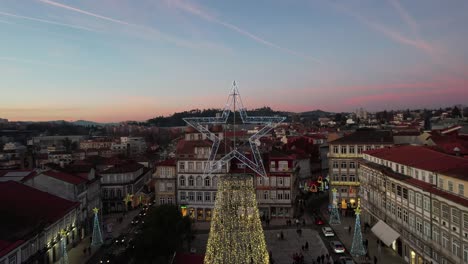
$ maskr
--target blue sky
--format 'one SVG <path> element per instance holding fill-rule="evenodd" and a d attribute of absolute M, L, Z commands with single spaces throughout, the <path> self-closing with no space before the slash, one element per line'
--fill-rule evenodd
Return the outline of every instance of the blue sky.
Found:
<path fill-rule="evenodd" d="M 350 111 L 361 107 L 371 110 L 447 106 L 467 103 L 468 93 L 468 27 L 468 1 L 400 1 L 396 0 L 378 1 L 274 1 L 116 0 L 1 0 L 0 5 L 0 29 L 2 36 L 0 43 L 0 87 L 3 96 L 0 102 L 0 117 L 16 120 L 86 119 L 100 121 L 144 120 L 152 117 L 195 108 L 222 107 L 233 80 L 237 82 L 246 106 L 250 108 L 268 105 L 278 110 L 305 111 L 319 108 L 330 111 Z"/>

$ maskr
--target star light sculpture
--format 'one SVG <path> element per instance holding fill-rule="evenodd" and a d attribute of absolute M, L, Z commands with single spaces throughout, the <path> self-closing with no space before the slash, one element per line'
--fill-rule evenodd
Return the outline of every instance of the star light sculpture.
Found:
<path fill-rule="evenodd" d="M 256 142 L 280 123 L 285 120 L 285 117 L 274 116 L 270 117 L 264 116 L 258 116 L 252 117 L 247 115 L 246 109 L 244 107 L 235 82 L 234 82 L 226 104 L 221 115 L 216 117 L 202 117 L 184 118 L 183 120 L 189 125 L 204 135 L 213 142 L 207 165 L 204 170 L 204 174 L 211 174 L 214 172 L 218 171 L 232 159 L 236 158 L 255 172 L 264 177 L 266 177 L 266 172 L 263 164 L 261 155 Z M 211 132 L 208 127 L 209 125 L 222 124 L 227 124 L 228 119 L 231 112 L 234 112 L 234 130 L 235 128 L 235 119 L 236 107 L 237 105 L 241 119 L 244 124 L 260 124 L 264 125 L 259 131 L 251 136 L 248 140 L 252 153 L 253 159 L 250 159 L 243 153 L 239 149 L 235 144 L 235 132 L 234 135 L 234 149 L 217 161 L 216 157 L 221 140 L 216 134 Z M 245 143 L 239 147 L 241 148 L 248 143 Z M 233 111 L 231 111 L 231 107 L 233 107 Z"/>

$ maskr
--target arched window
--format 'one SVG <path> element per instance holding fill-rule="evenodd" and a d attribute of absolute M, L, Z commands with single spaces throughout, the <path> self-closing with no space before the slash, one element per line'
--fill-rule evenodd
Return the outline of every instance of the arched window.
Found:
<path fill-rule="evenodd" d="M 199 175 L 196 179 L 196 186 L 202 186 L 202 177 L 200 176 Z"/>
<path fill-rule="evenodd" d="M 182 176 L 180 178 L 180 186 L 185 186 L 185 178 L 186 177 Z"/>
<path fill-rule="evenodd" d="M 194 186 L 194 180 L 193 176 L 189 176 L 188 180 L 189 184 L 189 186 Z"/>
<path fill-rule="evenodd" d="M 205 186 L 208 187 L 210 186 L 210 179 L 208 175 L 205 179 Z"/>

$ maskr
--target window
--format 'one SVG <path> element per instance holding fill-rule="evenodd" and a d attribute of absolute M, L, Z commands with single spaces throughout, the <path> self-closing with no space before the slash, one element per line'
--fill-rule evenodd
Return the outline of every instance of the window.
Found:
<path fill-rule="evenodd" d="M 464 245 L 463 248 L 463 261 L 464 263 L 468 263 L 468 245 Z"/>
<path fill-rule="evenodd" d="M 418 193 L 416 193 L 416 206 L 418 207 L 422 207 L 422 195 Z"/>
<path fill-rule="evenodd" d="M 423 224 L 421 218 L 417 217 L 416 220 L 416 229 L 418 233 L 422 233 L 423 231 Z"/>
<path fill-rule="evenodd" d="M 351 182 L 355 182 L 356 180 L 356 179 L 355 175 L 349 175 L 349 181 Z"/>
<path fill-rule="evenodd" d="M 282 192 L 278 192 L 277 194 L 277 198 L 278 200 L 282 200 L 283 198 L 283 193 Z"/>
<path fill-rule="evenodd" d="M 439 180 L 438 187 L 442 189 L 444 188 L 444 182 L 442 178 L 439 178 Z"/>
<path fill-rule="evenodd" d="M 202 162 L 196 162 L 196 170 L 198 171 L 202 171 Z"/>
<path fill-rule="evenodd" d="M 333 161 L 332 165 L 333 163 L 332 167 L 335 168 L 339 168 L 338 163 L 337 161 Z"/>
<path fill-rule="evenodd" d="M 459 184 L 458 187 L 458 194 L 464 196 L 464 185 L 463 184 Z"/>
<path fill-rule="evenodd" d="M 341 169 L 346 169 L 347 167 L 347 162 L 341 162 Z"/>
<path fill-rule="evenodd" d="M 467 213 L 463 213 L 463 227 L 464 229 L 468 229 L 468 215 Z"/>
<path fill-rule="evenodd" d="M 341 146 L 341 154 L 346 154 L 347 146 Z"/>
<path fill-rule="evenodd" d="M 159 204 L 162 205 L 166 204 L 166 201 L 164 197 L 161 197 L 159 200 Z"/>
<path fill-rule="evenodd" d="M 333 148 L 333 153 L 338 154 L 338 146 L 334 145 Z"/>
<path fill-rule="evenodd" d="M 410 190 L 409 191 L 409 203 L 414 203 L 414 191 Z"/>
<path fill-rule="evenodd" d="M 409 216 L 409 225 L 412 230 L 414 227 L 415 222 L 414 221 L 414 214 L 410 213 Z"/>
<path fill-rule="evenodd" d="M 428 196 L 424 196 L 423 199 L 423 206 L 424 210 L 429 211 L 430 211 L 430 200 Z"/>
<path fill-rule="evenodd" d="M 356 166 L 355 162 L 350 162 L 349 164 L 349 168 L 354 169 L 356 168 Z"/>
<path fill-rule="evenodd" d="M 429 176 L 429 181 L 432 185 L 434 182 L 434 177 L 431 173 Z"/>
<path fill-rule="evenodd" d="M 189 201 L 194 201 L 195 197 L 194 196 L 194 192 L 190 192 L 188 193 Z"/>
<path fill-rule="evenodd" d="M 371 150 L 371 146 L 367 146 L 365 147 L 366 151 L 367 151 Z"/>
<path fill-rule="evenodd" d="M 458 240 L 454 239 L 452 241 L 452 253 L 458 257 L 460 257 L 460 245 Z"/>
<path fill-rule="evenodd" d="M 437 216 L 441 215 L 440 214 L 440 204 L 439 202 L 434 200 L 433 203 L 433 210 L 432 210 L 434 215 Z"/>
<path fill-rule="evenodd" d="M 160 182 L 159 185 L 159 190 L 160 192 L 164 192 L 165 190 L 165 186 L 164 182 Z"/>
<path fill-rule="evenodd" d="M 167 203 L 172 205 L 173 203 L 173 198 L 172 197 L 168 197 L 167 199 Z"/>
<path fill-rule="evenodd" d="M 449 220 L 449 214 L 450 214 L 448 205 L 444 204 L 441 205 L 442 213 L 442 218 L 445 218 L 443 219 Z"/>
<path fill-rule="evenodd" d="M 278 185 L 281 186 L 283 185 L 283 177 L 279 177 L 277 178 L 278 182 Z"/>
<path fill-rule="evenodd" d="M 430 238 L 431 232 L 430 227 L 430 223 L 426 221 L 424 221 L 424 235 L 426 238 Z"/>
<path fill-rule="evenodd" d="M 196 181 L 196 186 L 202 186 L 202 177 L 201 176 L 197 176 Z"/>
<path fill-rule="evenodd" d="M 349 153 L 351 154 L 355 154 L 355 146 L 349 146 Z"/>
<path fill-rule="evenodd" d="M 403 189 L 403 197 L 404 199 L 408 199 L 408 189 L 404 188 Z"/>
<path fill-rule="evenodd" d="M 270 198 L 269 197 L 268 191 L 264 191 L 264 196 L 262 197 L 266 200 Z"/>
<path fill-rule="evenodd" d="M 284 171 L 288 170 L 289 166 L 288 165 L 288 161 L 279 161 L 278 164 L 278 168 L 280 171 Z"/>
<path fill-rule="evenodd" d="M 347 176 L 345 175 L 341 175 L 341 181 L 347 181 Z"/>
<path fill-rule="evenodd" d="M 203 197 L 202 192 L 197 192 L 197 201 L 203 201 Z"/>
<path fill-rule="evenodd" d="M 290 192 L 289 191 L 285 191 L 284 194 L 284 199 L 286 200 L 290 200 Z"/>
<path fill-rule="evenodd" d="M 459 226 L 460 224 L 460 210 L 453 208 L 452 208 L 451 212 L 452 222 L 454 225 Z"/>
<path fill-rule="evenodd" d="M 358 154 L 362 154 L 363 150 L 363 146 L 358 146 Z"/>
<path fill-rule="evenodd" d="M 402 219 L 402 211 L 400 206 L 397 206 L 397 217 L 400 219 Z"/>
<path fill-rule="evenodd" d="M 209 192 L 205 192 L 205 201 L 209 201 L 207 202 L 211 201 L 211 193 Z"/>
<path fill-rule="evenodd" d="M 188 180 L 189 186 L 194 186 L 194 180 L 193 176 L 189 176 Z"/>
<path fill-rule="evenodd" d="M 181 201 L 185 201 L 186 199 L 186 192 L 181 192 L 180 195 L 180 199 Z"/>
<path fill-rule="evenodd" d="M 397 186 L 397 195 L 401 197 L 402 193 L 402 189 L 401 186 Z"/>
<path fill-rule="evenodd" d="M 185 177 L 183 176 L 181 176 L 179 180 L 180 184 L 180 186 L 185 186 Z"/>
<path fill-rule="evenodd" d="M 396 185 L 393 183 L 391 183 L 391 185 L 392 193 L 395 194 L 396 192 Z"/>
<path fill-rule="evenodd" d="M 417 170 L 415 170 L 415 178 L 418 179 L 419 179 L 419 171 Z"/>
<path fill-rule="evenodd" d="M 191 173 L 194 169 L 194 162 L 188 162 L 188 169 Z"/>
<path fill-rule="evenodd" d="M 453 192 L 453 182 L 452 181 L 448 181 L 448 190 L 451 192 Z"/>
<path fill-rule="evenodd" d="M 9 264 L 17 264 L 17 255 L 16 253 L 13 255 L 9 256 Z"/>
<path fill-rule="evenodd" d="M 438 244 L 440 239 L 439 236 L 439 231 L 437 227 L 433 227 L 433 235 L 432 240 Z"/>
<path fill-rule="evenodd" d="M 210 186 L 210 179 L 208 175 L 206 178 L 205 176 L 205 186 L 208 187 Z"/>
<path fill-rule="evenodd" d="M 408 212 L 405 208 L 403 211 L 403 221 L 406 223 L 408 223 Z"/>
<path fill-rule="evenodd" d="M 180 162 L 179 165 L 179 171 L 183 172 L 185 169 L 185 162 Z"/>

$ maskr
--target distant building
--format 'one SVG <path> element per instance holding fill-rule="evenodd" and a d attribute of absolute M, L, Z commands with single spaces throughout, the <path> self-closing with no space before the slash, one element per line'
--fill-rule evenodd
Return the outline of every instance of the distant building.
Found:
<path fill-rule="evenodd" d="M 127 145 L 128 154 L 131 156 L 135 156 L 141 154 L 145 152 L 147 148 L 147 145 L 144 138 L 142 137 L 121 137 L 121 144 Z"/>
<path fill-rule="evenodd" d="M 155 191 L 155 202 L 157 205 L 170 204 L 176 204 L 177 201 L 176 190 L 177 175 L 176 170 L 176 159 L 170 159 L 163 161 L 159 162 L 156 166 L 156 170 L 153 174 L 154 187 Z"/>
<path fill-rule="evenodd" d="M 124 200 L 128 195 L 131 197 L 130 206 L 135 207 L 141 204 L 145 204 L 149 202 L 151 197 L 148 196 L 148 192 L 144 189 L 151 177 L 151 169 L 146 168 L 142 165 L 135 162 L 120 162 L 113 166 L 100 172 L 101 180 L 102 198 L 104 213 L 122 212 L 127 210 Z"/>
<path fill-rule="evenodd" d="M 64 238 L 69 249 L 72 248 L 80 239 L 79 231 L 80 223 L 78 219 L 80 203 L 67 200 L 14 181 L 7 182 L 0 182 L 0 210 L 2 217 L 0 228 L 0 263 L 43 263 L 48 264 L 57 263 L 61 260 L 62 250 L 59 242 L 62 238 L 59 233 L 62 229 L 68 233 Z"/>
<path fill-rule="evenodd" d="M 329 162 L 329 169 L 330 189 L 337 188 L 337 202 L 343 213 L 348 212 L 351 214 L 354 212 L 350 209 L 356 208 L 360 183 L 358 179 L 358 159 L 362 157 L 364 151 L 388 147 L 393 145 L 393 137 L 391 131 L 370 129 L 359 129 L 354 132 L 333 141 L 329 142 L 329 152 L 328 156 Z M 330 201 L 332 199 L 330 191 Z"/>
<path fill-rule="evenodd" d="M 109 140 L 104 138 L 100 138 L 98 139 L 94 139 L 81 141 L 79 144 L 79 148 L 83 150 L 94 149 L 110 149 L 112 144 L 115 143 L 111 140 Z"/>
<path fill-rule="evenodd" d="M 70 135 L 66 136 L 45 136 L 33 137 L 32 143 L 37 146 L 44 148 L 56 146 L 56 147 L 61 146 L 63 146 L 63 141 L 67 138 L 72 142 L 76 142 L 77 144 L 86 138 L 86 136 L 78 135 Z"/>

